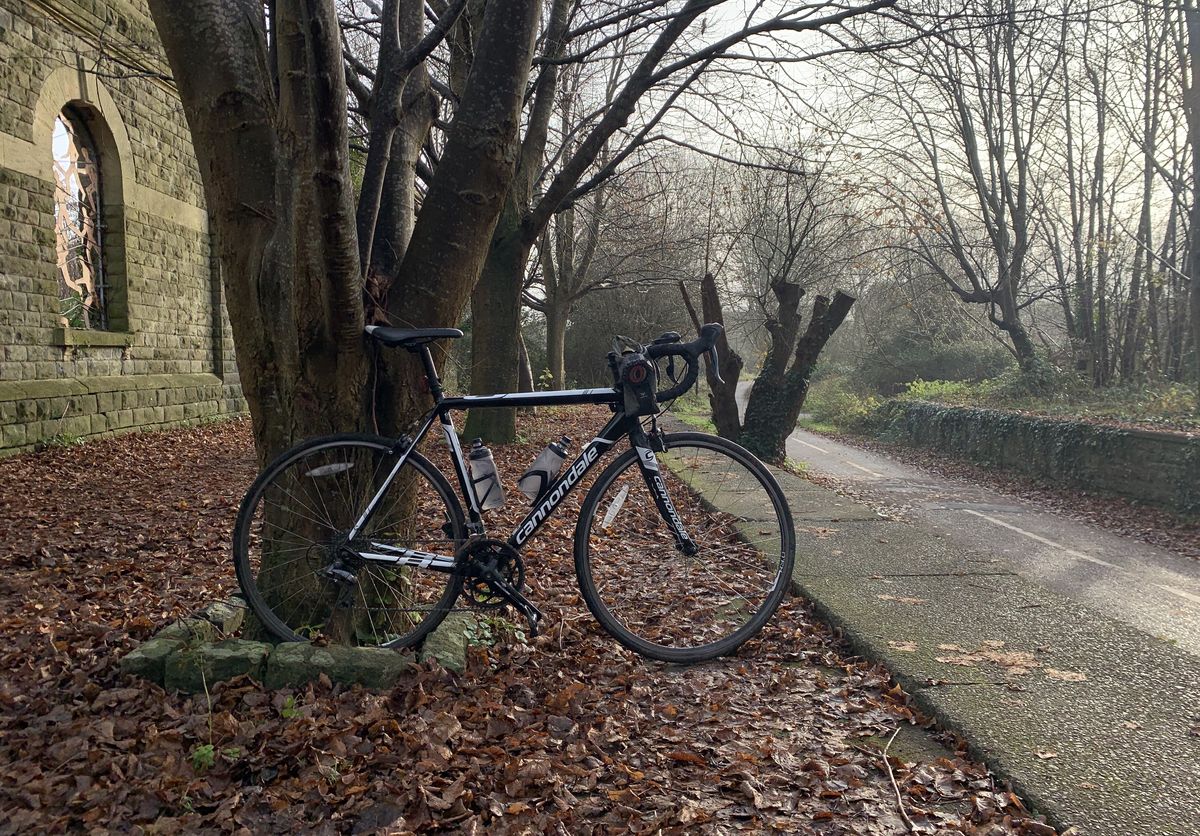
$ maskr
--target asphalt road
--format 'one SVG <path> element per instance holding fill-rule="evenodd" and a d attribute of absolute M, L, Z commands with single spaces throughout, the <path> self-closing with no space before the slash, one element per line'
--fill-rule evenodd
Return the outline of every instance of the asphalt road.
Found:
<path fill-rule="evenodd" d="M 893 459 L 799 429 L 787 441 L 789 457 L 852 488 L 863 489 L 890 506 L 907 506 L 911 513 L 956 545 L 993 554 L 1019 575 L 1148 634 L 1174 643 L 1182 650 L 1200 659 L 1200 563 L 1088 524 L 1067 519 L 1023 499 L 981 487 L 940 478 Z M 739 398 L 748 393 L 748 383 L 739 388 Z"/>

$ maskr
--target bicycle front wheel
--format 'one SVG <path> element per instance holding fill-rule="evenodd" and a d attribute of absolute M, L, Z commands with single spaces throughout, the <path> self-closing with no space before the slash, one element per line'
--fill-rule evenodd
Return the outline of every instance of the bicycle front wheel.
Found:
<path fill-rule="evenodd" d="M 283 641 L 304 641 L 322 636 L 335 643 L 365 646 L 408 647 L 423 639 L 452 608 L 460 588 L 454 574 L 415 566 L 395 567 L 356 558 L 359 551 L 393 553 L 404 548 L 451 555 L 466 537 L 462 509 L 445 477 L 421 454 L 413 450 L 395 477 L 387 484 L 372 516 L 352 540 L 348 534 L 397 464 L 392 442 L 371 435 L 343 434 L 310 440 L 283 454 L 258 477 L 242 503 L 234 533 L 235 568 L 240 585 L 255 615 L 267 631 Z"/>
<path fill-rule="evenodd" d="M 678 548 L 671 527 L 662 519 L 639 467 L 636 450 L 626 451 L 601 473 L 585 498 L 575 536 L 575 564 L 583 599 L 602 626 L 625 646 L 652 659 L 689 664 L 731 653 L 763 627 L 785 596 L 794 563 L 795 542 L 793 524 L 785 497 L 770 471 L 749 452 L 725 439 L 698 433 L 664 434 L 665 452 L 657 453 L 659 471 L 686 530 L 699 551 L 691 555 Z"/>

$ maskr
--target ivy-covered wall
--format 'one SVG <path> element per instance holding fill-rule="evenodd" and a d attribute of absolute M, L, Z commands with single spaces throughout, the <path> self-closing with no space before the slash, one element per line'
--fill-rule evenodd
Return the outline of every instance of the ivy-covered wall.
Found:
<path fill-rule="evenodd" d="M 1121 496 L 1189 516 L 1200 515 L 1200 438 L 1183 434 L 1116 428 L 1081 422 L 1040 418 L 994 410 L 949 407 L 932 403 L 894 401 L 885 406 L 884 435 L 885 439 L 923 446 L 1050 481 Z"/>

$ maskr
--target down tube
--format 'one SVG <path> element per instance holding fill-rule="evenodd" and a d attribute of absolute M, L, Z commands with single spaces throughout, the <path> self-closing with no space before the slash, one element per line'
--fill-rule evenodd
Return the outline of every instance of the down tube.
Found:
<path fill-rule="evenodd" d="M 625 425 L 630 419 L 622 412 L 618 412 L 591 442 L 586 445 L 577 459 L 552 484 L 537 502 L 535 506 L 509 538 L 509 544 L 518 549 L 536 532 L 563 499 L 578 483 L 584 474 L 608 451 L 625 432 Z"/>

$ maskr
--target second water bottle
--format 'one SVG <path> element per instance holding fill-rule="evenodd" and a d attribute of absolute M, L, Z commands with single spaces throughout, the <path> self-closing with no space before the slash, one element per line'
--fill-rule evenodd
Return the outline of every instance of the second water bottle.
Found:
<path fill-rule="evenodd" d="M 557 442 L 552 442 L 544 448 L 527 471 L 520 477 L 518 484 L 519 488 L 532 504 L 549 486 L 561 467 L 571 443 L 569 436 L 564 436 Z"/>

